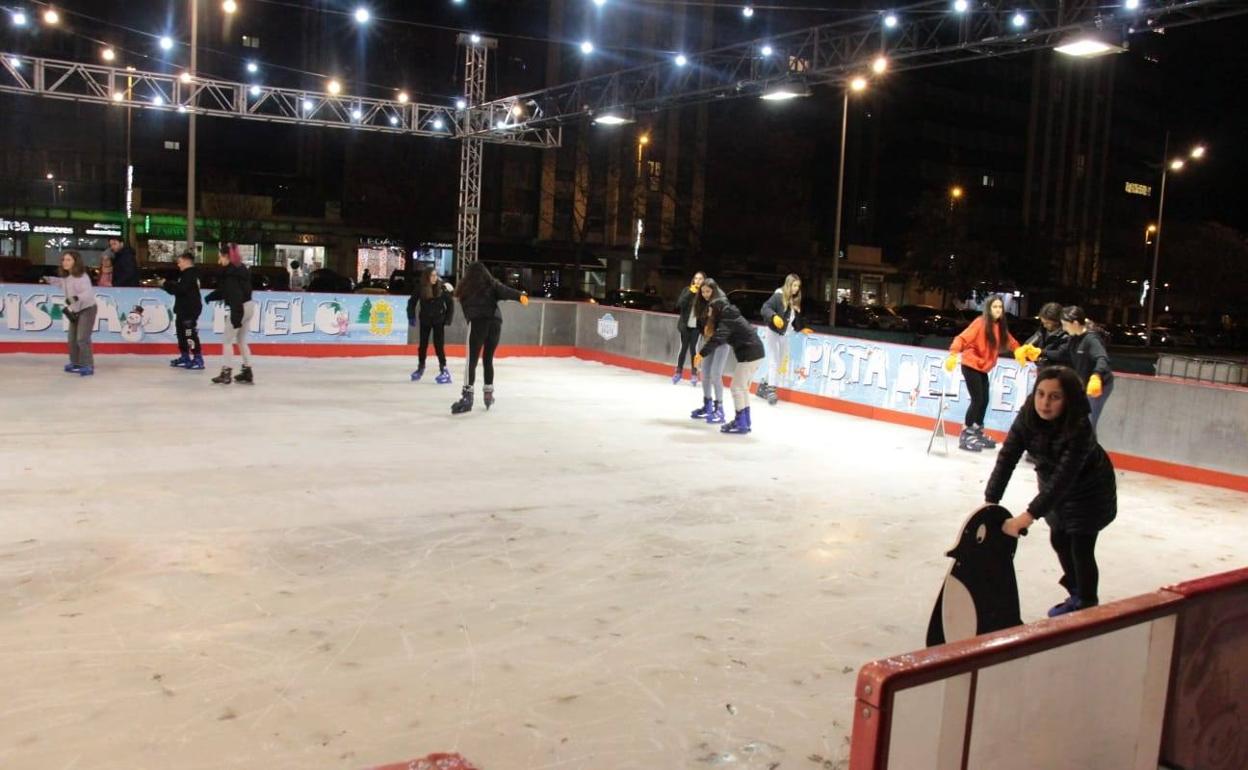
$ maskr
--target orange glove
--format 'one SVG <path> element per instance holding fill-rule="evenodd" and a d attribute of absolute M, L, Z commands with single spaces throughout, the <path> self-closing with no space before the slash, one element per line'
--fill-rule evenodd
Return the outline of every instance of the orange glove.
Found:
<path fill-rule="evenodd" d="M 1086 390 L 1087 395 L 1092 398 L 1098 398 L 1102 395 L 1103 389 L 1103 384 L 1101 378 L 1096 374 L 1092 374 L 1088 382 Z"/>
<path fill-rule="evenodd" d="M 773 315 L 772 322 L 773 326 L 778 330 L 783 329 L 784 325 L 784 321 L 781 317 L 777 315 Z"/>
<path fill-rule="evenodd" d="M 701 354 L 695 354 L 693 358 L 693 368 L 697 369 L 701 368 L 703 357 Z"/>
<path fill-rule="evenodd" d="M 695 285 L 691 285 L 687 288 L 689 288 L 689 292 L 692 294 L 696 294 L 698 291 L 698 287 L 694 286 Z"/>
<path fill-rule="evenodd" d="M 526 306 L 529 304 L 530 300 L 527 294 L 521 294 L 519 301 L 522 306 Z"/>
<path fill-rule="evenodd" d="M 1025 366 L 1028 361 L 1029 350 L 1032 346 L 1024 344 L 1015 349 L 1013 354 L 1014 358 L 1019 366 Z"/>
<path fill-rule="evenodd" d="M 807 328 L 801 329 L 801 333 L 804 334 L 808 335 L 813 333 L 813 329 Z"/>
<path fill-rule="evenodd" d="M 958 358 L 957 354 L 950 354 L 946 359 L 944 363 L 945 370 L 952 373 L 957 366 Z"/>
<path fill-rule="evenodd" d="M 1027 350 L 1026 354 L 1026 360 L 1030 363 L 1035 363 L 1041 355 L 1042 353 L 1041 349 L 1033 345 L 1026 345 Z"/>

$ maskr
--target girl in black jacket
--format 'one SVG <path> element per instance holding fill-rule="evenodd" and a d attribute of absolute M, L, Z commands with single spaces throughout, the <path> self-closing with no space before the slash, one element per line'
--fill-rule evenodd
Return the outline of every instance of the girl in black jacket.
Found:
<path fill-rule="evenodd" d="M 730 423 L 721 426 L 721 433 L 746 434 L 752 430 L 749 402 L 749 390 L 752 378 L 765 356 L 764 348 L 755 328 L 727 298 L 721 295 L 711 301 L 708 319 L 714 331 L 695 358 L 695 365 L 700 365 L 702 360 L 712 357 L 721 346 L 729 345 L 738 360 L 732 376 L 731 390 L 736 413 Z"/>
<path fill-rule="evenodd" d="M 1028 362 L 1036 363 L 1040 369 L 1053 364 L 1053 357 L 1064 351 L 1068 337 L 1063 328 L 1062 319 L 1062 306 L 1054 301 L 1043 305 L 1037 317 L 1042 326 L 1018 348 L 1014 352 L 1016 361 L 1021 366 Z"/>
<path fill-rule="evenodd" d="M 705 274 L 700 271 L 695 273 L 688 288 L 683 290 L 677 302 L 678 316 L 677 326 L 681 344 L 675 371 L 672 377 L 673 385 L 681 382 L 686 354 L 691 358 L 691 384 L 695 386 L 699 384 L 699 366 L 693 359 L 696 352 L 700 331 L 694 307 L 696 298 L 705 279 Z"/>
<path fill-rule="evenodd" d="M 757 388 L 757 395 L 766 399 L 774 406 L 777 401 L 776 389 L 780 379 L 781 364 L 788 346 L 788 335 L 790 331 L 810 334 L 811 330 L 802 316 L 801 278 L 795 274 L 788 274 L 784 282 L 762 306 L 761 317 L 768 332 L 764 335 L 767 359 L 767 373 Z"/>
<path fill-rule="evenodd" d="M 1085 312 L 1080 306 L 1069 306 L 1062 310 L 1062 325 L 1068 336 L 1066 345 L 1052 355 L 1052 362 L 1072 367 L 1083 382 L 1091 404 L 1090 423 L 1095 428 L 1105 404 L 1112 392 L 1114 377 L 1108 361 L 1107 353 L 1099 333 L 1089 321 Z"/>
<path fill-rule="evenodd" d="M 255 304 L 252 300 L 252 285 L 250 272 L 242 262 L 241 254 L 236 244 L 231 243 L 223 247 L 219 254 L 218 263 L 223 269 L 219 279 L 217 289 L 208 294 L 204 301 L 223 301 L 230 312 L 224 329 L 223 352 L 225 363 L 220 374 L 211 381 L 216 384 L 245 383 L 250 384 L 254 382 L 247 336 L 249 325 L 255 313 Z M 232 376 L 234 355 L 233 348 L 236 343 L 243 360 L 242 370 L 236 378 Z"/>
<path fill-rule="evenodd" d="M 180 356 L 170 361 L 170 366 L 194 370 L 201 370 L 205 368 L 197 325 L 203 306 L 200 292 L 199 271 L 194 265 L 195 254 L 187 251 L 178 255 L 176 263 L 180 272 L 176 278 L 164 281 L 162 285 L 163 290 L 174 296 L 174 311 L 177 339 Z"/>
<path fill-rule="evenodd" d="M 1097 442 L 1089 417 L 1090 408 L 1080 378 L 1069 368 L 1054 365 L 1040 371 L 1035 388 L 1012 425 L 985 490 L 985 501 L 999 504 L 1022 453 L 1027 450 L 1035 459 L 1040 490 L 1023 513 L 1004 522 L 1004 533 L 1016 537 L 1039 518 L 1045 518 L 1050 526 L 1050 541 L 1064 572 L 1060 582 L 1071 596 L 1048 611 L 1050 618 L 1098 604 L 1099 570 L 1094 556 L 1098 533 L 1116 517 L 1116 478 L 1110 459 Z"/>
<path fill-rule="evenodd" d="M 454 301 L 451 287 L 441 280 L 434 267 L 426 267 L 422 272 L 418 284 L 414 289 L 407 305 L 407 315 L 410 325 L 414 325 L 418 318 L 420 325 L 418 355 L 418 368 L 411 375 L 411 381 L 418 381 L 422 378 L 425 368 L 428 344 L 432 335 L 435 350 L 441 370 L 435 380 L 439 384 L 449 384 L 453 380 L 446 366 L 445 343 L 445 327 L 451 324 L 454 314 Z"/>
<path fill-rule="evenodd" d="M 501 337 L 502 315 L 498 307 L 499 301 L 517 301 L 527 306 L 529 299 L 527 295 L 496 280 L 481 262 L 473 262 L 468 267 L 455 293 L 459 299 L 469 326 L 469 341 L 465 383 L 460 400 L 451 406 L 452 415 L 471 411 L 474 399 L 474 386 L 478 358 L 484 356 L 484 401 L 487 411 L 493 404 L 494 354 Z"/>

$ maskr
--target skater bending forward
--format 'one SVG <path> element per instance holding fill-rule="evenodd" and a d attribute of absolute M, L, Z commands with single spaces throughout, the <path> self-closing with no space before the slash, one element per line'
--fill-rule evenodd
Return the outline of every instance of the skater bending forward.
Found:
<path fill-rule="evenodd" d="M 1098 444 L 1090 419 L 1090 406 L 1081 381 L 1072 369 L 1055 365 L 1039 372 L 1036 386 L 1009 431 L 985 491 L 985 502 L 998 504 L 1024 451 L 1035 457 L 1039 491 L 1023 513 L 1004 522 L 1004 533 L 1014 537 L 1043 517 L 1050 527 L 1050 541 L 1062 568 L 1061 585 L 1067 589 L 1069 597 L 1048 611 L 1050 618 L 1098 604 L 1099 571 L 1094 554 L 1099 531 L 1116 518 L 1116 483 L 1114 469 L 1107 454 Z"/>
<path fill-rule="evenodd" d="M 709 323 L 714 330 L 695 359 L 695 365 L 700 365 L 703 360 L 713 359 L 719 349 L 725 346 L 730 347 L 735 355 L 737 363 L 733 371 L 731 387 L 735 411 L 733 421 L 720 427 L 722 433 L 747 434 L 752 430 L 749 403 L 749 389 L 752 378 L 765 356 L 764 347 L 754 327 L 726 297 L 720 296 L 710 302 Z"/>
<path fill-rule="evenodd" d="M 455 293 L 459 299 L 469 326 L 469 339 L 465 381 L 460 400 L 451 406 L 452 415 L 467 412 L 473 408 L 475 379 L 478 359 L 483 359 L 484 377 L 484 402 L 488 411 L 494 401 L 494 375 L 493 358 L 501 337 L 502 315 L 497 304 L 501 301 L 517 301 L 526 306 L 530 300 L 527 295 L 496 280 L 481 262 L 473 262 L 469 266 Z"/>
<path fill-rule="evenodd" d="M 802 298 L 800 277 L 795 274 L 788 274 L 784 282 L 762 306 L 761 315 L 768 331 L 765 335 L 767 369 L 765 377 L 758 386 L 757 395 L 766 399 L 773 405 L 777 402 L 776 394 L 782 360 L 788 345 L 788 336 L 792 331 L 809 334 L 813 331 L 805 322 L 801 311 Z"/>
<path fill-rule="evenodd" d="M 431 336 L 440 369 L 435 381 L 439 384 L 448 384 L 453 380 L 446 366 L 445 341 L 445 327 L 452 323 L 454 315 L 454 301 L 451 287 L 442 281 L 434 267 L 426 267 L 421 274 L 418 285 L 414 290 L 407 305 L 409 325 L 419 320 L 418 368 L 410 375 L 411 381 L 419 381 L 423 376 L 426 363 L 428 346 Z"/>
<path fill-rule="evenodd" d="M 729 356 L 730 346 L 724 345 L 716 349 L 710 357 L 701 363 L 701 374 L 703 394 L 703 402 L 701 407 L 692 411 L 690 415 L 692 419 L 701 419 L 710 424 L 723 424 L 725 420 L 723 409 L 723 377 Z M 714 279 L 706 278 L 700 287 L 693 311 L 698 321 L 703 343 L 713 335 L 714 329 L 710 319 L 710 305 L 717 298 L 726 297 Z"/>

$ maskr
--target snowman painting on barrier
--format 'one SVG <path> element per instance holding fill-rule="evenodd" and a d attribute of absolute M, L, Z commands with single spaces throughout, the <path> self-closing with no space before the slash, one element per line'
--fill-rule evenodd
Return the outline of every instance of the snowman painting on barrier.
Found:
<path fill-rule="evenodd" d="M 348 336 L 349 319 L 344 306 L 339 300 L 319 302 L 315 311 L 314 324 L 317 331 L 324 334 L 336 336 Z"/>
<path fill-rule="evenodd" d="M 144 307 L 137 305 L 126 314 L 120 333 L 124 341 L 134 343 L 141 342 L 144 336 Z"/>

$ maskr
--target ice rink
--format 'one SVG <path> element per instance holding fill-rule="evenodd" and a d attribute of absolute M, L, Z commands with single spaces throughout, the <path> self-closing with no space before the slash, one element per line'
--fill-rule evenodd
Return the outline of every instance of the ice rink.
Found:
<path fill-rule="evenodd" d="M 0 766 L 8 770 L 356 768 L 456 750 L 485 770 L 593 770 L 841 768 L 847 752 L 856 669 L 871 659 L 919 648 L 959 523 L 980 501 L 994 455 L 924 455 L 928 432 L 783 403 L 773 408 L 753 398 L 755 433 L 735 438 L 687 417 L 701 391 L 662 377 L 568 359 L 501 359 L 495 410 L 451 417 L 462 368 L 453 360 L 454 386 L 408 382 L 408 359 L 257 359 L 255 386 L 213 387 L 207 372 L 172 371 L 161 356 L 101 356 L 93 379 L 63 374 L 61 356 L 0 355 L 5 395 L 0 404 Z M 1119 473 L 1120 518 L 1100 538 L 1102 602 L 1248 563 L 1248 495 L 1129 473 Z M 1064 596 L 1044 525 L 1021 543 L 1017 561 L 1024 619 L 1036 619 Z M 1034 494 L 1034 473 L 1020 468 L 1004 503 L 1017 513 Z"/>

